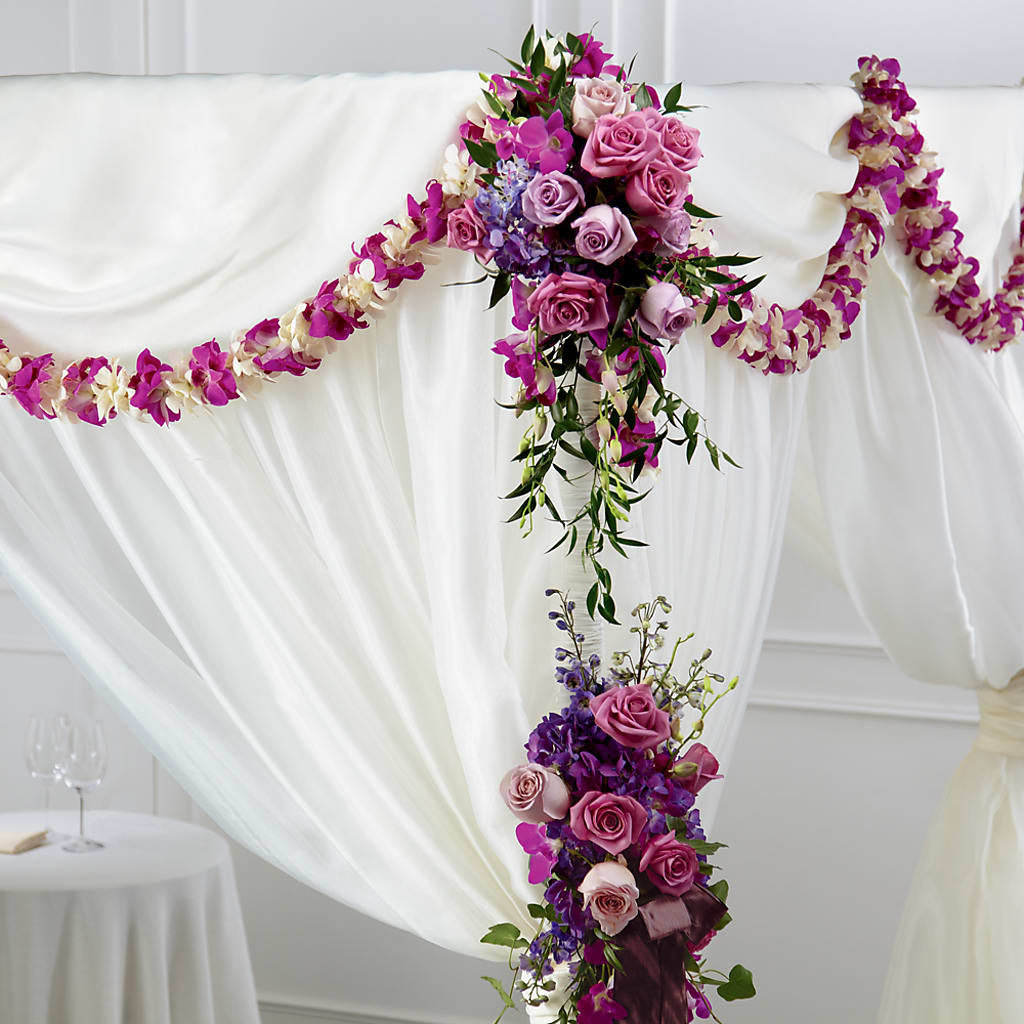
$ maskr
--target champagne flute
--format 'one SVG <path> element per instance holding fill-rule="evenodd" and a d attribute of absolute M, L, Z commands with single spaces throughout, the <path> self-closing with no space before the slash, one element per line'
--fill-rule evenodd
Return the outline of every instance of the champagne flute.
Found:
<path fill-rule="evenodd" d="M 63 778 L 66 785 L 77 792 L 79 799 L 79 835 L 61 848 L 67 852 L 84 853 L 102 849 L 104 844 L 86 837 L 84 825 L 85 815 L 85 794 L 97 788 L 104 779 L 108 761 L 108 750 L 104 729 L 99 721 L 79 720 L 72 723 L 68 741 L 66 767 Z"/>
<path fill-rule="evenodd" d="M 50 717 L 39 714 L 30 715 L 25 738 L 25 763 L 31 777 L 44 786 L 44 821 L 48 842 L 68 838 L 57 833 L 50 827 L 51 795 L 53 787 L 61 780 L 65 767 L 71 722 L 67 714 L 58 714 Z"/>

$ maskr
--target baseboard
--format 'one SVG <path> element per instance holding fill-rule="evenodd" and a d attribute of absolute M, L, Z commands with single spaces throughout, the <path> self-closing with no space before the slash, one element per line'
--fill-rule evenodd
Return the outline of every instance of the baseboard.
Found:
<path fill-rule="evenodd" d="M 335 1002 L 315 1003 L 284 994 L 268 993 L 260 997 L 259 1004 L 263 1024 L 307 1024 L 312 1021 L 331 1022 L 335 1024 L 479 1024 L 479 1021 L 467 1017 L 418 1013 L 363 1007 Z"/>

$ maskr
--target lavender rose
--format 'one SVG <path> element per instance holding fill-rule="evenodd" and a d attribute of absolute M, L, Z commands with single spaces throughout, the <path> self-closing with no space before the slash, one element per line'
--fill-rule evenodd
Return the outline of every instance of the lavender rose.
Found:
<path fill-rule="evenodd" d="M 640 870 L 645 872 L 656 887 L 663 893 L 674 896 L 681 896 L 692 887 L 698 871 L 699 863 L 696 853 L 692 847 L 677 840 L 672 833 L 659 836 L 648 843 L 640 860 Z"/>
<path fill-rule="evenodd" d="M 573 178 L 559 171 L 553 171 L 545 174 L 539 174 L 533 177 L 522 194 L 522 205 L 524 216 L 533 223 L 540 225 L 552 225 L 560 223 L 579 205 L 585 200 L 582 186 Z"/>
<path fill-rule="evenodd" d="M 610 321 L 607 305 L 607 292 L 603 282 L 574 272 L 559 274 L 549 274 L 529 297 L 526 304 L 529 311 L 539 317 L 541 329 L 547 334 L 557 334 L 568 331 L 583 333 L 607 327 Z"/>
<path fill-rule="evenodd" d="M 575 244 L 577 252 L 583 257 L 605 265 L 609 265 L 631 250 L 637 241 L 637 237 L 627 216 L 617 209 L 608 205 L 600 205 L 589 208 L 571 224 L 577 231 Z"/>
<path fill-rule="evenodd" d="M 609 114 L 598 118 L 584 148 L 580 161 L 583 168 L 595 177 L 615 177 L 637 173 L 661 152 L 660 134 L 651 128 L 642 113 L 634 112 L 620 117 Z"/>
<path fill-rule="evenodd" d="M 693 170 L 702 155 L 699 146 L 699 130 L 674 117 L 666 117 L 661 127 L 660 138 L 663 151 L 673 165 L 683 171 Z"/>
<path fill-rule="evenodd" d="M 666 339 L 673 343 L 678 341 L 686 329 L 693 325 L 696 320 L 696 312 L 693 307 L 692 299 L 682 294 L 676 285 L 669 282 L 659 282 L 649 287 L 642 300 L 637 313 L 639 325 L 646 334 L 653 339 Z"/>
<path fill-rule="evenodd" d="M 623 930 L 638 914 L 639 891 L 634 877 L 627 867 L 613 861 L 596 864 L 584 878 L 580 886 L 580 891 L 584 898 L 584 908 L 588 908 L 602 930 L 609 936 L 614 936 Z"/>
<path fill-rule="evenodd" d="M 632 106 L 631 101 L 620 82 L 612 78 L 583 78 L 575 81 L 575 94 L 572 104 L 573 130 L 578 136 L 589 137 L 598 118 L 605 115 L 621 115 L 629 112 Z"/>
<path fill-rule="evenodd" d="M 696 769 L 682 780 L 683 786 L 695 795 L 709 782 L 720 777 L 719 772 L 719 763 L 717 759 L 703 743 L 695 742 L 680 757 L 680 763 L 695 765 Z"/>
<path fill-rule="evenodd" d="M 568 788 L 555 770 L 545 766 L 527 764 L 511 769 L 500 782 L 500 792 L 507 806 L 520 820 L 533 824 L 540 824 L 563 819 L 569 809 L 570 797 Z"/>
<path fill-rule="evenodd" d="M 626 189 L 626 199 L 632 209 L 642 216 L 663 216 L 672 210 L 681 208 L 686 200 L 690 182 L 689 175 L 668 163 L 661 157 L 645 165 L 628 179 Z"/>
<path fill-rule="evenodd" d="M 570 827 L 577 838 L 597 845 L 614 855 L 619 854 L 639 841 L 648 820 L 646 809 L 637 801 L 630 797 L 593 791 L 586 793 L 570 810 Z"/>
<path fill-rule="evenodd" d="M 615 686 L 591 699 L 590 704 L 597 725 L 609 736 L 624 746 L 636 749 L 653 748 L 668 740 L 670 733 L 670 715 L 659 707 L 648 684 L 627 686 Z"/>
<path fill-rule="evenodd" d="M 663 216 L 640 218 L 637 223 L 654 230 L 658 237 L 655 245 L 659 255 L 671 255 L 683 252 L 689 244 L 692 223 L 690 216 L 683 209 L 673 209 Z"/>
<path fill-rule="evenodd" d="M 488 233 L 486 226 L 472 201 L 468 199 L 463 206 L 451 211 L 447 218 L 447 243 L 449 247 L 472 252 L 486 263 L 495 253 L 486 244 Z"/>

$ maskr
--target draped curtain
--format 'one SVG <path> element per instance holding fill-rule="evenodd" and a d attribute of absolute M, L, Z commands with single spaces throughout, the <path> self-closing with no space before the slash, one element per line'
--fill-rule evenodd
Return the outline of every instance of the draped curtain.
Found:
<path fill-rule="evenodd" d="M 978 742 L 952 779 L 927 841 L 905 909 L 883 998 L 881 1024 L 1012 1024 L 1024 1016 L 1024 979 L 1018 966 L 1024 939 L 1024 548 L 1017 537 L 1024 503 L 1024 361 L 1018 348 L 989 356 L 971 349 L 945 321 L 927 313 L 934 296 L 927 281 L 891 240 L 874 269 L 864 312 L 848 345 L 813 368 L 808 394 L 807 423 L 818 488 L 797 487 L 793 508 L 802 523 L 823 519 L 841 579 L 894 662 L 915 679 L 977 689 L 983 718 Z M 1021 182 L 1024 175 L 1024 97 L 1018 89 L 916 90 L 922 131 L 946 168 L 942 190 L 961 217 L 965 251 L 982 259 L 982 288 L 994 292 L 1019 231 Z"/>
<path fill-rule="evenodd" d="M 476 277 L 473 263 L 453 253 L 402 292 L 377 326 L 359 334 L 309 378 L 277 381 L 254 398 L 162 430 L 121 418 L 105 429 L 30 420 L 9 401 L 0 402 L 0 560 L 17 590 L 85 675 L 114 699 L 146 743 L 206 810 L 242 843 L 300 879 L 375 917 L 457 950 L 479 954 L 478 938 L 494 920 L 520 920 L 529 891 L 511 820 L 495 791 L 535 721 L 558 704 L 543 589 L 572 578 L 572 563 L 544 553 L 552 531 L 521 539 L 498 496 L 515 484 L 510 464 L 521 426 L 494 402 L 512 394 L 489 344 L 508 331 L 508 309 L 485 312 L 483 291 L 446 285 Z M 472 74 L 295 79 L 240 76 L 131 80 L 61 77 L 0 81 L 0 335 L 14 348 L 129 357 L 146 345 L 165 355 L 284 310 L 343 267 L 350 249 L 423 187 L 478 83 Z M 710 432 L 745 468 L 721 474 L 667 452 L 664 478 L 636 516 L 635 530 L 652 544 L 615 568 L 619 608 L 661 591 L 675 603 L 675 625 L 713 648 L 720 672 L 741 674 L 745 686 L 711 718 L 708 743 L 726 752 L 735 739 L 772 591 L 806 380 L 765 380 L 695 334 L 674 354 L 669 382 L 708 416 Z M 798 301 L 812 290 L 843 220 L 841 201 L 857 169 L 833 137 L 859 105 L 850 89 L 743 86 L 691 91 L 707 157 L 697 183 L 700 200 L 724 214 L 722 244 L 762 252 L 779 300 Z M 604 635 L 605 649 L 629 645 L 625 630 Z M 745 146 L 752 140 L 763 156 L 755 170 Z"/>

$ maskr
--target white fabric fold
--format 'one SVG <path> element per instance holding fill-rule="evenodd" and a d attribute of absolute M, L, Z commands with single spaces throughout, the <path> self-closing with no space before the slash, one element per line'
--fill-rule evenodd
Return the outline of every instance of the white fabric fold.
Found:
<path fill-rule="evenodd" d="M 453 253 L 419 282 L 405 284 L 387 315 L 305 379 L 279 380 L 255 398 L 163 429 L 121 418 L 104 429 L 32 421 L 9 401 L 0 401 L 0 561 L 18 591 L 86 676 L 115 699 L 140 735 L 208 812 L 242 843 L 295 876 L 358 909 L 453 949 L 480 954 L 479 937 L 496 920 L 523 920 L 526 862 L 496 788 L 536 720 L 559 705 L 543 589 L 569 579 L 570 565 L 558 554 L 544 555 L 552 530 L 522 540 L 500 499 L 519 475 L 509 462 L 523 425 L 494 403 L 513 396 L 491 344 L 510 330 L 506 307 L 486 314 L 483 290 L 439 286 L 476 277 L 473 262 Z M 1 81 L 0 334 L 12 345 L 73 355 L 130 354 L 147 345 L 163 356 L 288 308 L 341 268 L 350 246 L 372 232 L 430 177 L 477 83 L 473 75 L 381 78 L 34 79 Z M 661 591 L 675 602 L 675 624 L 715 650 L 715 667 L 743 675 L 743 687 L 711 718 L 708 745 L 727 751 L 737 731 L 772 589 L 805 380 L 767 380 L 694 335 L 673 354 L 670 383 L 707 416 L 711 433 L 745 468 L 720 473 L 674 448 L 664 453 L 665 477 L 637 512 L 636 531 L 652 543 L 616 569 L 619 610 Z M 792 89 L 749 86 L 701 90 L 707 198 L 737 239 L 754 238 L 783 291 L 816 284 L 811 272 L 835 241 L 854 168 L 828 146 L 856 103 L 849 90 Z M 753 169 L 740 131 L 753 110 L 763 111 L 762 160 Z M 604 638 L 606 649 L 629 645 L 624 629 Z M 717 186 L 740 175 L 743 189 Z"/>
<path fill-rule="evenodd" d="M 809 384 L 807 425 L 814 456 L 817 489 L 841 576 L 860 611 L 898 666 L 917 679 L 978 689 L 983 714 L 980 740 L 951 783 L 925 846 L 895 945 L 880 1016 L 881 1024 L 1008 1024 L 1024 1019 L 1024 991 L 1015 959 L 1024 942 L 1024 784 L 1020 756 L 1024 716 L 1015 679 L 1024 667 L 1024 548 L 1016 540 L 1024 498 L 1024 359 L 1019 348 L 992 355 L 972 349 L 955 329 L 931 311 L 935 293 L 926 277 L 910 263 L 897 239 L 891 237 L 875 268 L 852 340 L 831 358 L 817 361 Z M 1024 92 L 1009 89 L 911 90 L 921 105 L 919 126 L 944 169 L 942 192 L 959 216 L 965 253 L 981 258 L 981 288 L 993 295 L 1019 232 L 1021 183 L 1024 176 Z M 793 494 L 805 520 L 814 516 L 815 490 L 806 487 Z"/>

